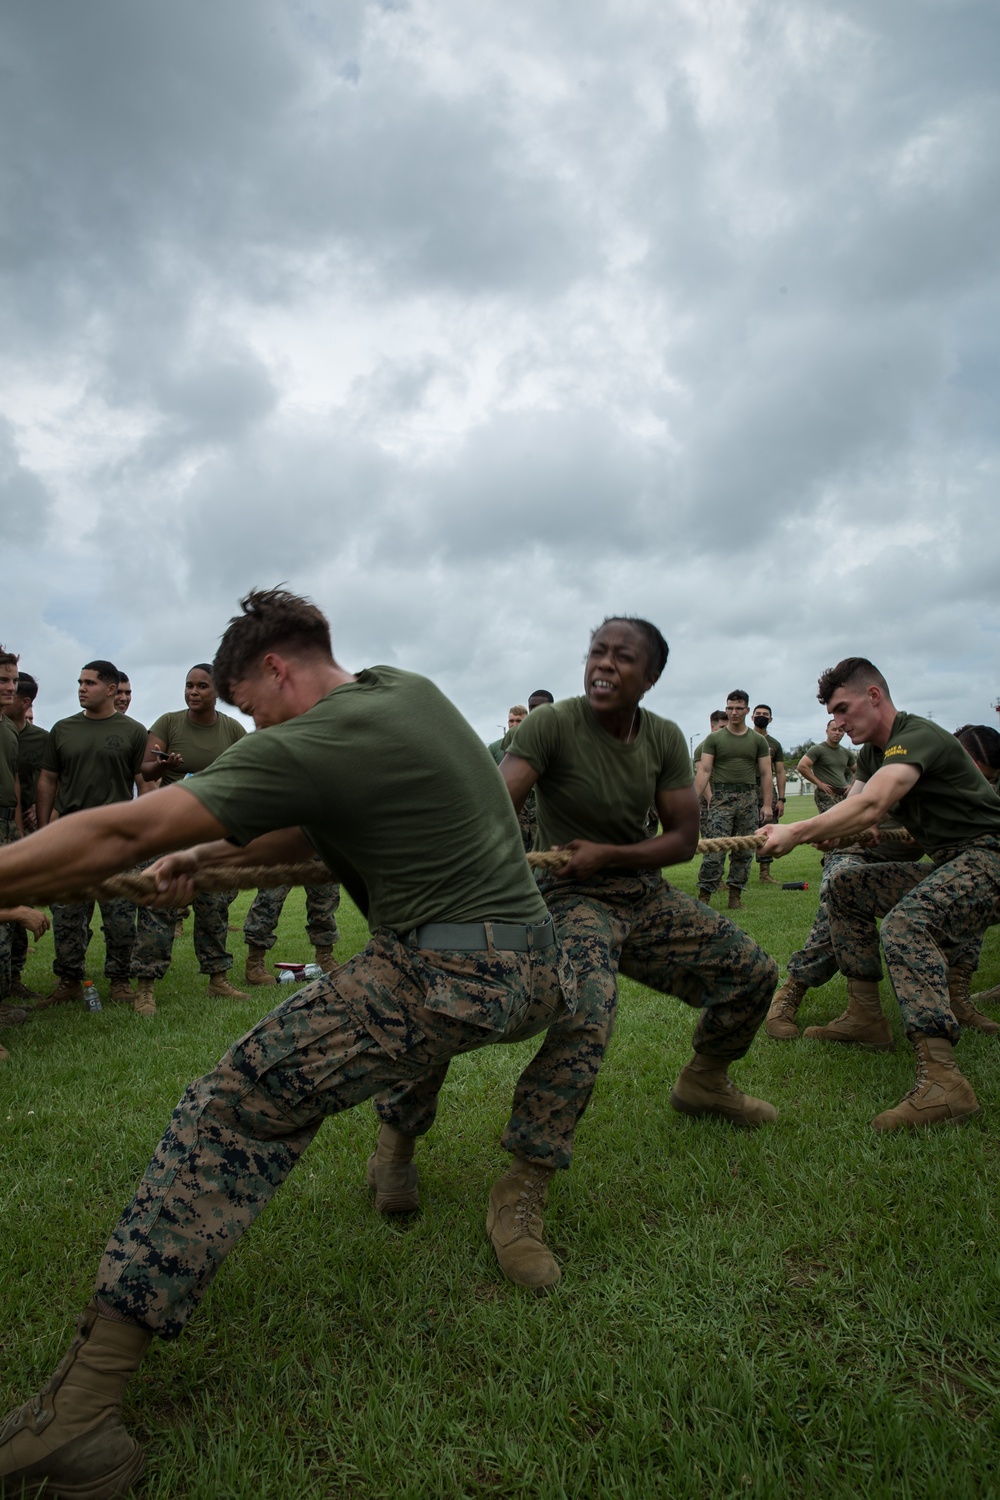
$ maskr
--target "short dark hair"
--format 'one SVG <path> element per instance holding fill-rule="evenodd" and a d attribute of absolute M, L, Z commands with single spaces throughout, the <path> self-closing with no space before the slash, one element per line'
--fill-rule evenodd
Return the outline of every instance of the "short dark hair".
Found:
<path fill-rule="evenodd" d="M 4 647 L 0 645 L 0 665 L 17 665 L 20 656 L 10 652 Z"/>
<path fill-rule="evenodd" d="M 240 600 L 241 614 L 232 617 L 222 638 L 213 664 L 212 673 L 216 688 L 225 701 L 232 702 L 231 692 L 234 684 L 242 680 L 267 651 L 280 649 L 304 654 L 319 655 L 332 662 L 332 649 L 328 622 L 318 607 L 309 600 L 278 587 L 266 590 L 253 590 Z"/>
<path fill-rule="evenodd" d="M 754 707 L 754 713 L 756 713 L 758 709 L 764 709 L 767 713 L 773 717 L 773 711 L 770 705 L 762 703 L 759 704 Z"/>
<path fill-rule="evenodd" d="M 93 671 L 101 681 L 112 683 L 117 687 L 122 675 L 117 668 L 109 661 L 102 659 L 97 659 L 84 664 L 82 671 Z"/>
<path fill-rule="evenodd" d="M 839 688 L 856 688 L 872 686 L 878 686 L 891 701 L 891 696 L 885 678 L 872 662 L 865 658 L 857 657 L 850 657 L 842 660 L 835 666 L 826 670 L 818 680 L 817 700 L 825 706 Z"/>
<path fill-rule="evenodd" d="M 712 711 L 710 718 L 710 722 L 722 722 L 727 721 L 728 717 L 727 713 L 724 709 Z"/>
<path fill-rule="evenodd" d="M 531 699 L 542 699 L 546 702 L 550 703 L 554 703 L 554 697 L 550 691 L 543 689 L 539 689 L 533 691 L 529 696 L 529 704 Z"/>
<path fill-rule="evenodd" d="M 204 662 L 193 664 L 189 670 L 187 675 L 195 671 L 204 671 L 209 677 L 213 677 L 213 669 L 212 664 Z"/>
<path fill-rule="evenodd" d="M 591 634 L 592 639 L 600 629 L 611 623 L 626 623 L 634 627 L 643 638 L 647 649 L 647 664 L 654 677 L 654 681 L 658 680 L 668 660 L 669 648 L 667 641 L 657 627 L 643 618 L 627 615 L 607 616 Z"/>
<path fill-rule="evenodd" d="M 30 702 L 34 702 L 38 693 L 38 682 L 31 674 L 19 670 L 16 691 L 16 695 L 26 699 Z"/>
<path fill-rule="evenodd" d="M 749 707 L 749 694 L 744 690 L 737 689 L 727 693 L 727 701 L 740 701 L 744 703 Z"/>
<path fill-rule="evenodd" d="M 128 674 L 119 670 L 118 675 L 118 685 L 120 686 L 125 683 L 131 686 L 130 679 Z"/>
<path fill-rule="evenodd" d="M 1000 733 L 989 725 L 963 725 L 955 731 L 955 736 L 966 751 L 973 759 L 989 766 L 1000 773 Z"/>

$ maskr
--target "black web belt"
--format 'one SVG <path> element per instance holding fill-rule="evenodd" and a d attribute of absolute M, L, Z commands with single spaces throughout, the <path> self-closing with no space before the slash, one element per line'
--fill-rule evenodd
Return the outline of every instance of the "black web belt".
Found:
<path fill-rule="evenodd" d="M 0 820 L 10 821 L 16 818 L 17 806 L 11 806 L 9 807 L 0 807 Z"/>
<path fill-rule="evenodd" d="M 401 941 L 407 946 L 419 949 L 436 950 L 485 951 L 490 949 L 524 952 L 547 949 L 554 946 L 557 940 L 551 917 L 542 923 L 528 924 L 499 922 L 483 923 L 429 923 L 413 929 L 401 935 Z"/>

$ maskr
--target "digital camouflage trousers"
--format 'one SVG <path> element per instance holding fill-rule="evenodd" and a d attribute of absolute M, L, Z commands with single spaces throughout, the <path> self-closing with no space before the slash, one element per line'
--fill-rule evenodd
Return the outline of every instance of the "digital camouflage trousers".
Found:
<path fill-rule="evenodd" d="M 427 952 L 408 948 L 392 931 L 376 930 L 365 949 L 332 974 L 306 986 L 277 1007 L 226 1053 L 215 1069 L 186 1089 L 133 1200 L 114 1230 L 101 1263 L 95 1292 L 103 1303 L 163 1337 L 176 1337 L 233 1244 L 255 1219 L 305 1151 L 323 1120 L 407 1079 L 419 1077 L 456 1054 L 537 1034 L 563 1015 L 574 1002 L 574 975 L 558 945 L 528 954 L 492 948 L 473 952 Z"/>
<path fill-rule="evenodd" d="M 243 923 L 246 945 L 270 950 L 275 944 L 279 918 L 284 904 L 293 887 L 285 885 L 259 889 Z M 307 931 L 309 941 L 314 947 L 333 946 L 339 941 L 336 913 L 340 903 L 341 893 L 339 884 L 332 883 L 318 886 L 305 886 Z"/>
<path fill-rule="evenodd" d="M 813 786 L 816 815 L 820 815 L 842 802 L 847 795 L 849 788 L 834 789 L 833 796 L 817 787 Z"/>
<path fill-rule="evenodd" d="M 978 945 L 989 926 L 1000 921 L 1000 839 L 987 837 L 938 858 L 930 874 L 911 863 L 871 863 L 861 860 L 836 868 L 826 892 L 832 945 L 837 966 L 846 977 L 878 981 L 882 976 L 880 944 L 899 1005 L 905 1031 L 957 1041 L 961 1032 L 949 1006 L 947 980 L 949 966 L 978 954 Z M 881 917 L 881 935 L 875 921 Z"/>
<path fill-rule="evenodd" d="M 206 975 L 222 974 L 231 968 L 233 961 L 227 947 L 229 909 L 238 892 L 232 890 L 224 892 L 197 891 L 191 903 L 194 918 L 193 933 L 194 949 L 200 972 Z M 138 910 L 136 940 L 131 963 L 131 976 L 155 979 L 163 978 L 170 965 L 176 925 L 183 915 L 181 910 L 163 909 L 139 906 Z"/>
<path fill-rule="evenodd" d="M 501 1140 L 505 1148 L 523 1158 L 556 1169 L 570 1166 L 575 1129 L 589 1102 L 615 1024 L 618 972 L 700 1010 L 692 1041 L 695 1051 L 732 1061 L 745 1055 L 765 1014 L 777 980 L 776 964 L 738 926 L 663 882 L 656 871 L 631 874 L 600 874 L 579 884 L 539 881 L 577 978 L 576 1010 L 549 1028 L 539 1050 L 517 1082 L 512 1113 Z M 447 1069 L 446 1062 L 440 1069 L 381 1094 L 374 1103 L 380 1120 L 412 1136 L 430 1130 Z"/>
<path fill-rule="evenodd" d="M 704 821 L 704 838 L 710 838 L 751 835 L 759 831 L 758 797 L 755 787 L 724 787 L 712 788 L 711 799 Z M 719 888 L 723 876 L 726 855 L 722 854 L 706 854 L 703 858 L 698 877 L 699 888 L 711 892 Z M 741 889 L 746 888 L 754 850 L 741 853 L 730 853 L 727 885 Z"/>
<path fill-rule="evenodd" d="M 94 907 L 90 902 L 66 904 L 56 903 L 51 906 L 52 924 L 55 953 L 52 969 L 59 978 L 72 981 L 82 980 L 85 975 L 87 950 L 92 935 L 90 925 Z M 110 979 L 128 979 L 136 932 L 136 905 L 120 897 L 99 902 L 104 932 L 106 952 L 104 973 Z"/>

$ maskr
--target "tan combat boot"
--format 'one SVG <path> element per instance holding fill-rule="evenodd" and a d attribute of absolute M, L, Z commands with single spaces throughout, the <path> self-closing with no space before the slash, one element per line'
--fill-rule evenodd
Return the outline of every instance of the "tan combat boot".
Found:
<path fill-rule="evenodd" d="M 392 1215 L 416 1212 L 419 1208 L 419 1190 L 417 1169 L 413 1162 L 415 1139 L 384 1123 L 380 1130 L 375 1150 L 367 1162 L 366 1177 L 368 1185 L 375 1193 L 375 1208 L 380 1213 Z"/>
<path fill-rule="evenodd" d="M 941 1122 L 961 1124 L 981 1113 L 980 1106 L 971 1086 L 955 1065 L 952 1044 L 945 1039 L 912 1032 L 909 1038 L 917 1058 L 917 1077 L 915 1086 L 896 1107 L 880 1114 L 871 1123 L 875 1130 L 888 1131 L 906 1128 L 917 1128 Z"/>
<path fill-rule="evenodd" d="M 545 1206 L 549 1184 L 555 1171 L 514 1156 L 511 1169 L 493 1185 L 490 1195 L 487 1218 L 487 1231 L 493 1245 L 501 1270 L 513 1283 L 534 1288 L 544 1288 L 555 1285 L 561 1277 L 561 1270 L 544 1241 L 540 1210 Z"/>
<path fill-rule="evenodd" d="M 742 1093 L 729 1079 L 726 1060 L 696 1053 L 680 1073 L 670 1094 L 669 1103 L 675 1111 L 695 1117 L 716 1116 L 742 1128 L 754 1128 L 777 1119 L 778 1111 L 768 1102 Z"/>
<path fill-rule="evenodd" d="M 740 887 L 728 886 L 728 899 L 727 906 L 729 910 L 738 910 L 742 909 L 741 893 Z"/>
<path fill-rule="evenodd" d="M 970 998 L 970 989 L 973 972 L 971 968 L 964 966 L 955 966 L 948 969 L 948 990 L 950 1007 L 956 1019 L 963 1029 L 975 1029 L 987 1035 L 997 1035 L 1000 1031 L 1000 1025 L 980 1011 Z"/>
<path fill-rule="evenodd" d="M 109 1002 L 118 1003 L 134 1005 L 135 993 L 129 980 L 122 978 L 110 980 L 109 993 Z"/>
<path fill-rule="evenodd" d="M 316 946 L 314 950 L 316 963 L 322 970 L 324 974 L 330 974 L 337 966 L 333 956 L 333 950 L 332 946 Z"/>
<path fill-rule="evenodd" d="M 774 994 L 765 1021 L 765 1030 L 767 1035 L 775 1039 L 797 1039 L 801 1035 L 794 1019 L 809 986 L 807 986 L 790 975 L 785 982 Z"/>
<path fill-rule="evenodd" d="M 770 873 L 770 867 L 762 864 L 759 870 L 759 883 L 768 884 L 779 884 Z"/>
<path fill-rule="evenodd" d="M 808 1026 L 803 1034 L 807 1038 L 861 1046 L 880 1051 L 894 1051 L 895 1045 L 888 1019 L 883 1013 L 880 1002 L 878 982 L 874 981 L 848 978 L 848 1009 L 826 1026 Z"/>
<path fill-rule="evenodd" d="M 225 971 L 211 975 L 207 992 L 209 997 L 245 1000 L 249 998 L 247 994 L 233 986 L 227 979 Z"/>
<path fill-rule="evenodd" d="M 152 1335 L 142 1328 L 104 1316 L 92 1301 L 80 1320 L 78 1337 L 41 1393 L 9 1416 L 0 1431 L 0 1494 L 11 1496 L 32 1493 L 44 1485 L 46 1494 L 85 1500 L 113 1500 L 126 1494 L 144 1466 L 144 1452 L 121 1424 L 121 1401 L 125 1386 L 146 1353 Z"/>
<path fill-rule="evenodd" d="M 706 889 L 699 889 L 699 898 L 705 905 L 711 905 L 712 892 Z"/>
<path fill-rule="evenodd" d="M 133 1004 L 133 1008 L 136 1014 L 152 1018 L 156 1013 L 156 1007 L 154 995 L 154 979 L 146 977 L 138 977 Z"/>
<path fill-rule="evenodd" d="M 266 949 L 249 945 L 245 973 L 247 984 L 254 986 L 264 986 L 278 984 L 275 976 L 268 972 L 265 966 L 265 959 Z"/>
<path fill-rule="evenodd" d="M 83 985 L 82 980 L 72 980 L 64 978 L 50 994 L 39 999 L 36 1005 L 36 1009 L 44 1009 L 63 1004 L 80 1001 L 83 999 Z"/>
<path fill-rule="evenodd" d="M 0 1027 L 22 1024 L 28 1020 L 29 1012 L 23 1008 L 0 1005 Z"/>
<path fill-rule="evenodd" d="M 1000 984 L 984 991 L 979 992 L 974 999 L 981 1004 L 1000 1004 Z"/>
<path fill-rule="evenodd" d="M 19 976 L 12 979 L 9 992 L 10 998 L 29 1001 L 33 1001 L 40 998 L 39 993 L 32 990 L 25 984 Z"/>

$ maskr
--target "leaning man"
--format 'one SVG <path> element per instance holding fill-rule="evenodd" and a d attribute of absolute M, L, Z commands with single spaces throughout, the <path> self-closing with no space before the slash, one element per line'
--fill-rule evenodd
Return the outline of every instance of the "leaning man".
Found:
<path fill-rule="evenodd" d="M 142 1450 L 121 1424 L 120 1396 L 154 1336 L 177 1337 L 232 1246 L 267 1204 L 314 1137 L 323 1119 L 466 1051 L 535 1034 L 566 1014 L 574 982 L 521 848 L 516 813 L 486 747 L 450 702 L 425 678 L 382 665 L 351 675 L 332 656 L 328 623 L 315 605 L 279 589 L 250 593 L 223 637 L 212 672 L 218 691 L 268 733 L 245 736 L 199 774 L 149 797 L 76 814 L 0 854 L 0 906 L 12 891 L 46 892 L 83 885 L 165 850 L 185 848 L 152 868 L 164 907 L 187 904 L 201 862 L 285 863 L 320 853 L 368 913 L 372 937 L 361 954 L 278 1005 L 182 1097 L 132 1201 L 111 1235 L 77 1339 L 42 1394 L 21 1407 L 0 1430 L 0 1494 L 47 1486 L 46 1494 L 124 1495 L 142 1469 Z"/>
<path fill-rule="evenodd" d="M 917 1083 L 898 1106 L 878 1115 L 872 1125 L 882 1131 L 964 1120 L 981 1112 L 973 1089 L 956 1067 L 952 1051 L 961 1033 L 948 999 L 948 959 L 963 945 L 981 938 L 989 926 L 1000 921 L 1000 801 L 956 738 L 932 721 L 895 709 L 884 677 L 867 658 L 849 657 L 822 674 L 817 696 L 860 749 L 856 777 L 845 800 L 815 818 L 769 828 L 764 852 L 780 856 L 801 843 L 848 839 L 877 823 L 898 802 L 897 819 L 935 862 L 930 875 L 911 863 L 858 864 L 837 868 L 827 889 L 831 939 L 838 968 L 847 977 L 849 1005 L 838 1040 L 849 1041 L 846 1023 L 856 1016 L 858 1044 L 863 1044 L 867 1025 L 879 1010 L 878 987 L 882 971 L 876 920 L 882 917 L 881 942 L 906 1032 L 917 1058 Z"/>

